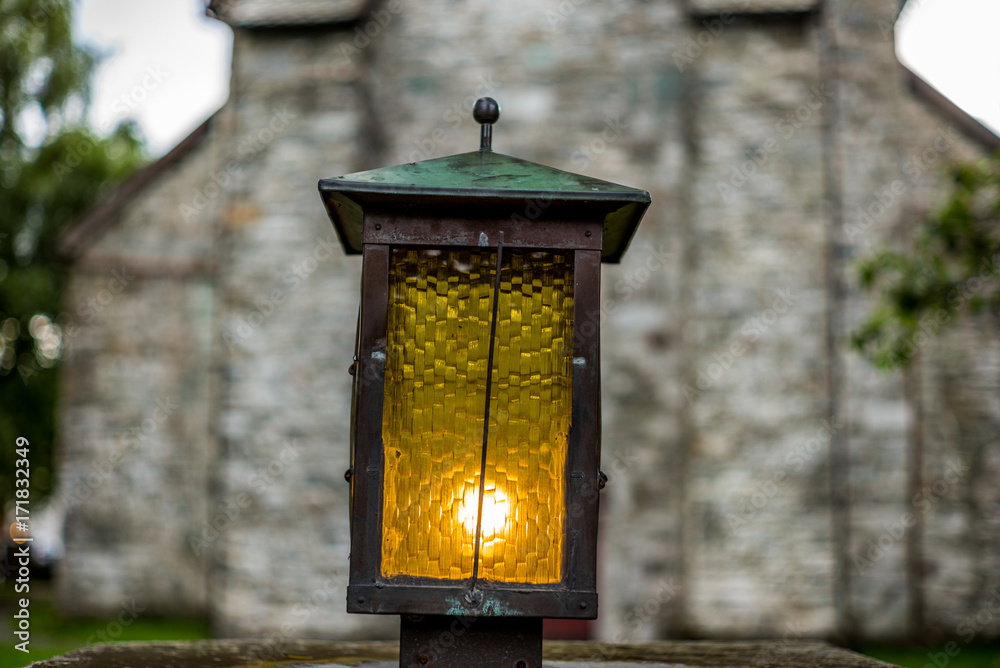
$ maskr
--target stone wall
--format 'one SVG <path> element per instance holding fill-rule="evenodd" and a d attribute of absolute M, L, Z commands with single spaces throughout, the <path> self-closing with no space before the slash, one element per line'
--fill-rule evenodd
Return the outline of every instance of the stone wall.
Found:
<path fill-rule="evenodd" d="M 186 222 L 179 214 L 179 204 L 190 200 L 207 179 L 214 143 L 207 137 L 179 165 L 169 169 L 103 233 L 98 233 L 75 263 L 67 297 L 67 321 L 64 328 L 65 355 L 59 419 L 60 446 L 58 502 L 65 511 L 65 535 L 68 557 L 59 561 L 58 588 L 63 610 L 88 614 L 118 614 L 127 603 L 163 613 L 202 614 L 208 603 L 206 589 L 207 561 L 190 547 L 189 536 L 204 524 L 209 504 L 208 493 L 216 448 L 212 433 L 216 401 L 211 372 L 215 347 L 212 323 L 216 307 L 212 229 Z"/>

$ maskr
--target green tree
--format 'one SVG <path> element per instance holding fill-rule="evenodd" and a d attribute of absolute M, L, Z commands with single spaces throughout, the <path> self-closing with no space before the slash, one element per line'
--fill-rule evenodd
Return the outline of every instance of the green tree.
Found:
<path fill-rule="evenodd" d="M 121 124 L 107 137 L 98 136 L 85 122 L 89 85 L 96 60 L 93 53 L 75 44 L 72 35 L 72 6 L 69 0 L 0 0 L 0 458 L 0 501 L 10 500 L 14 492 L 15 441 L 19 436 L 29 439 L 32 500 L 41 500 L 51 489 L 58 358 L 62 344 L 62 332 L 57 322 L 66 277 L 57 257 L 57 240 L 65 228 L 145 160 L 144 146 L 130 123 Z"/>
<path fill-rule="evenodd" d="M 1000 152 L 994 158 L 951 167 L 952 188 L 944 206 L 922 224 L 912 247 L 909 251 L 879 250 L 859 262 L 859 278 L 863 288 L 877 295 L 875 307 L 852 333 L 852 345 L 882 368 L 906 367 L 926 342 L 958 317 L 966 314 L 989 313 L 1000 331 L 1000 158 Z"/>

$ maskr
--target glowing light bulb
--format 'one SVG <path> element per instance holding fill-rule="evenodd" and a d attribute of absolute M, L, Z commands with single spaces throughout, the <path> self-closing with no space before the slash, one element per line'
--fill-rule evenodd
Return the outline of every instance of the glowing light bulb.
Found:
<path fill-rule="evenodd" d="M 507 520 L 510 511 L 508 499 L 500 489 L 485 489 L 483 499 L 481 528 L 483 541 L 490 541 L 502 536 L 505 532 Z M 458 519 L 471 537 L 475 535 L 477 525 L 478 503 L 478 488 L 470 488 L 466 492 L 458 510 Z"/>

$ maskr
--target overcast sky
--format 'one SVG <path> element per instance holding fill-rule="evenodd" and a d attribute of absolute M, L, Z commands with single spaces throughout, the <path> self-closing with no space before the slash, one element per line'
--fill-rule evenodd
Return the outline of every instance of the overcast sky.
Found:
<path fill-rule="evenodd" d="M 90 121 L 98 128 L 106 131 L 128 115 L 138 120 L 155 156 L 174 146 L 227 100 L 232 37 L 229 27 L 204 16 L 204 0 L 80 0 L 77 11 L 77 35 L 106 55 L 94 87 Z M 900 59 L 967 111 L 1000 132 L 1000 0 L 910 0 L 897 26 Z"/>
<path fill-rule="evenodd" d="M 229 27 L 204 15 L 204 0 L 80 0 L 77 5 L 75 29 L 78 41 L 98 49 L 105 57 L 98 71 L 92 93 L 90 121 L 100 130 L 110 130 L 120 119 L 130 116 L 138 120 L 154 155 L 160 155 L 178 143 L 224 103 L 228 96 L 232 35 Z"/>

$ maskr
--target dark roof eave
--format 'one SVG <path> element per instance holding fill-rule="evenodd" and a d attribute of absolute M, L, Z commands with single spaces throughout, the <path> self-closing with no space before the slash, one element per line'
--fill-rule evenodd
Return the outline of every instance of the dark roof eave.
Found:
<path fill-rule="evenodd" d="M 82 255 L 91 241 L 101 234 L 115 219 L 127 205 L 133 201 L 166 170 L 179 163 L 195 148 L 200 144 L 207 135 L 215 117 L 214 113 L 182 141 L 164 156 L 141 169 L 117 187 L 109 194 L 102 198 L 64 232 L 57 243 L 57 254 L 63 261 L 72 262 Z"/>
<path fill-rule="evenodd" d="M 618 264 L 628 248 L 638 225 L 652 201 L 648 192 L 635 190 L 630 192 L 606 193 L 527 190 L 389 186 L 385 184 L 347 182 L 324 178 L 319 185 L 322 198 L 346 255 L 354 255 L 362 253 L 362 231 L 367 208 L 384 212 L 402 212 L 405 217 L 416 206 L 423 214 L 436 215 L 442 210 L 459 211 L 465 216 L 481 214 L 485 210 L 498 208 L 503 217 L 508 213 L 510 205 L 539 202 L 546 208 L 546 220 L 568 216 L 577 219 L 598 216 L 603 219 L 604 231 L 602 262 Z M 341 206 L 346 207 L 343 212 L 338 210 Z"/>

